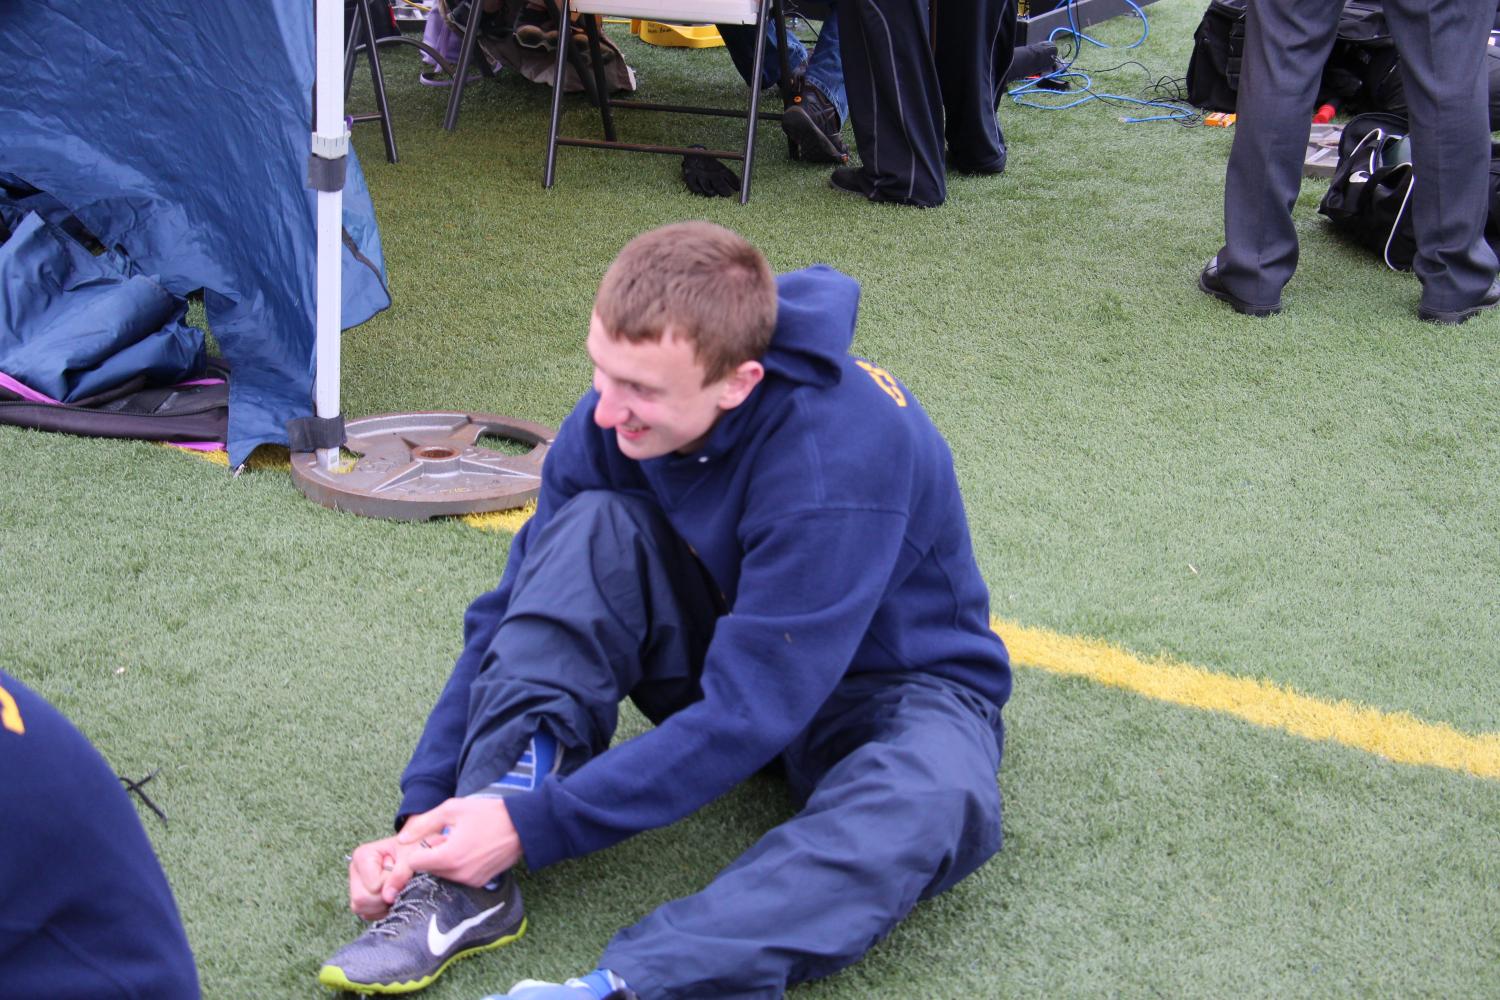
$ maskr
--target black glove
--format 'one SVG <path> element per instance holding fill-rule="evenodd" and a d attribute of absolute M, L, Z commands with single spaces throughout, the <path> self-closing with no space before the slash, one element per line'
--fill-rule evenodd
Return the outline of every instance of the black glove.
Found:
<path fill-rule="evenodd" d="M 682 173 L 685 184 L 691 192 L 704 197 L 731 197 L 740 191 L 740 178 L 721 161 L 703 154 L 692 154 L 684 157 L 682 164 Z M 706 147 L 694 146 L 689 148 L 702 149 Z"/>

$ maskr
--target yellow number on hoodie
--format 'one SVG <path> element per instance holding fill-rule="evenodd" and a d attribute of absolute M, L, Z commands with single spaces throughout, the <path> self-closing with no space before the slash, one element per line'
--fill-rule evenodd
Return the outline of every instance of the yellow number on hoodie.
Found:
<path fill-rule="evenodd" d="M 906 398 L 895 378 L 886 370 L 871 364 L 863 360 L 856 359 L 856 364 L 870 375 L 877 385 L 893 399 L 899 407 L 907 407 Z"/>
<path fill-rule="evenodd" d="M 0 725 L 5 729 L 18 734 L 24 734 L 24 724 L 21 717 L 18 706 L 12 695 L 0 686 Z"/>

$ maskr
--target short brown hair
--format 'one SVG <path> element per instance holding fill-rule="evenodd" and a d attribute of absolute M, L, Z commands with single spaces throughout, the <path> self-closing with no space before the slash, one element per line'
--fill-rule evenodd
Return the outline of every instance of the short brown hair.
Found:
<path fill-rule="evenodd" d="M 651 230 L 629 241 L 607 270 L 596 297 L 594 309 L 607 335 L 634 343 L 660 340 L 669 330 L 692 343 L 696 360 L 705 367 L 705 385 L 723 378 L 745 361 L 761 359 L 770 343 L 775 324 L 777 304 L 775 278 L 764 256 L 738 233 L 705 221 L 688 221 Z"/>

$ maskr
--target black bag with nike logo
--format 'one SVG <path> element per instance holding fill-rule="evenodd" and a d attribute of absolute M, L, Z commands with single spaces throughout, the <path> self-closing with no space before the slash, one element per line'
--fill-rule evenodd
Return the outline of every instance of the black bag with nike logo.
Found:
<path fill-rule="evenodd" d="M 1340 139 L 1339 160 L 1318 210 L 1340 231 L 1379 254 L 1390 268 L 1403 271 L 1411 269 L 1416 249 L 1410 202 L 1414 176 L 1407 119 L 1397 115 L 1374 112 L 1356 116 L 1345 126 Z M 1485 240 L 1500 254 L 1500 144 L 1491 143 Z"/>

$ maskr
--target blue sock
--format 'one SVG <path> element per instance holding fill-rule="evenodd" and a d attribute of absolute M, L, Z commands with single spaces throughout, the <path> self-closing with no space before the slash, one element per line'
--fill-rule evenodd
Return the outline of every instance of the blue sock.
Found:
<path fill-rule="evenodd" d="M 500 797 L 534 790 L 548 774 L 554 773 L 561 762 L 561 753 L 556 739 L 547 730 L 538 730 L 512 769 L 495 782 L 472 794 L 481 797 Z M 501 875 L 497 876 L 484 886 L 492 891 L 499 886 Z"/>
<path fill-rule="evenodd" d="M 555 772 L 562 761 L 557 740 L 547 730 L 539 730 L 532 738 L 512 769 L 496 781 L 491 783 L 484 792 L 491 794 L 505 795 L 533 791 L 547 775 Z"/>
<path fill-rule="evenodd" d="M 563 985 L 576 988 L 585 988 L 590 990 L 595 1000 L 601 1000 L 618 990 L 626 987 L 625 981 L 610 970 L 604 969 L 597 969 L 583 977 L 570 979 Z"/>

